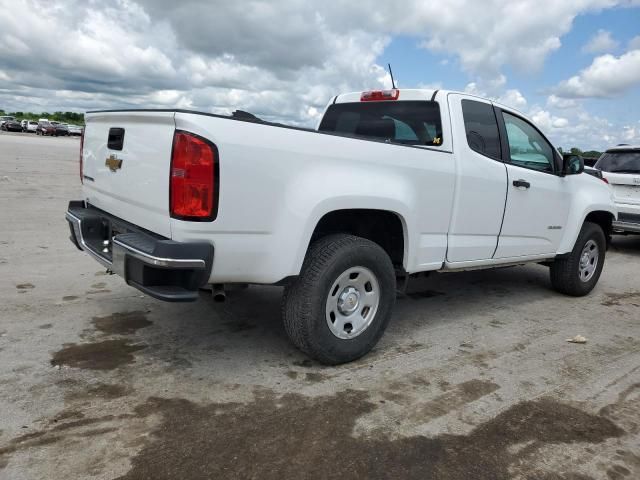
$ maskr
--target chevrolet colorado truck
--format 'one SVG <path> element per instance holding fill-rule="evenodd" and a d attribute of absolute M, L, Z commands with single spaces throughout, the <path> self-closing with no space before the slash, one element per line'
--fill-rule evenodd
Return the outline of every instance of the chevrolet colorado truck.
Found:
<path fill-rule="evenodd" d="M 602 271 L 607 244 L 617 212 L 609 185 L 585 173 L 580 157 L 563 158 L 531 120 L 509 107 L 467 94 L 441 90 L 397 89 L 340 94 L 331 100 L 316 130 L 265 122 L 243 111 L 226 116 L 181 110 L 97 111 L 87 113 L 79 161 L 84 198 L 70 202 L 66 215 L 73 243 L 136 289 L 164 301 L 195 301 L 201 288 L 210 285 L 218 292 L 237 284 L 284 285 L 283 322 L 292 343 L 313 358 L 327 364 L 337 364 L 363 357 L 377 342 L 391 318 L 398 283 L 419 272 L 468 270 L 534 263 L 549 265 L 552 287 L 573 297 L 585 295 L 593 289 Z"/>

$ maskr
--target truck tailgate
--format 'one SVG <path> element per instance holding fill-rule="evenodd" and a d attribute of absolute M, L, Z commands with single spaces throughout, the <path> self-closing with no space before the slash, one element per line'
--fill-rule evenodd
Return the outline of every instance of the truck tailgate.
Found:
<path fill-rule="evenodd" d="M 175 128 L 174 112 L 150 111 L 120 111 L 116 112 L 97 112 L 87 114 L 83 152 L 83 176 L 85 199 L 91 205 L 143 228 L 169 238 L 171 237 L 169 207 L 169 176 L 173 137 Z"/>

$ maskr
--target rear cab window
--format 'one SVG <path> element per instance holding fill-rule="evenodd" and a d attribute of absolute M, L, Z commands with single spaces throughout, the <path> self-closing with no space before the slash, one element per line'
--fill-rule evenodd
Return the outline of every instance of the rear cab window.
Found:
<path fill-rule="evenodd" d="M 432 101 L 408 101 L 357 102 L 332 104 L 326 111 L 318 130 L 322 132 L 328 132 L 401 144 L 440 147 L 443 142 L 441 117 L 439 103 Z"/>

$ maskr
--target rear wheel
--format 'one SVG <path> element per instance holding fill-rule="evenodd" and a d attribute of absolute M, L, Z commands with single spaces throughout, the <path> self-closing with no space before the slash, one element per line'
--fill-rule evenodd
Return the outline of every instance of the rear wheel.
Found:
<path fill-rule="evenodd" d="M 606 249 L 606 237 L 601 227 L 595 223 L 585 222 L 572 251 L 569 255 L 552 263 L 550 270 L 551 281 L 554 289 L 562 293 L 573 296 L 583 296 L 589 293 L 596 285 L 603 269 Z"/>
<path fill-rule="evenodd" d="M 389 256 L 379 245 L 366 239 L 344 234 L 326 236 L 314 243 L 307 254 L 299 277 L 285 289 L 283 300 L 283 319 L 286 332 L 297 347 L 311 357 L 324 364 L 339 364 L 357 359 L 369 352 L 381 337 L 390 319 L 395 300 L 395 272 Z"/>

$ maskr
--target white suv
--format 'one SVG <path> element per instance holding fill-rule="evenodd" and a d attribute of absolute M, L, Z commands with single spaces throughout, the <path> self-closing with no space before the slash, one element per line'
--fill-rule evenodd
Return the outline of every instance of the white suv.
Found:
<path fill-rule="evenodd" d="M 613 223 L 614 231 L 619 232 L 640 233 L 640 146 L 620 145 L 606 151 L 595 164 L 595 168 L 601 171 L 603 177 L 613 188 L 617 208 L 619 213 L 618 220 Z"/>

